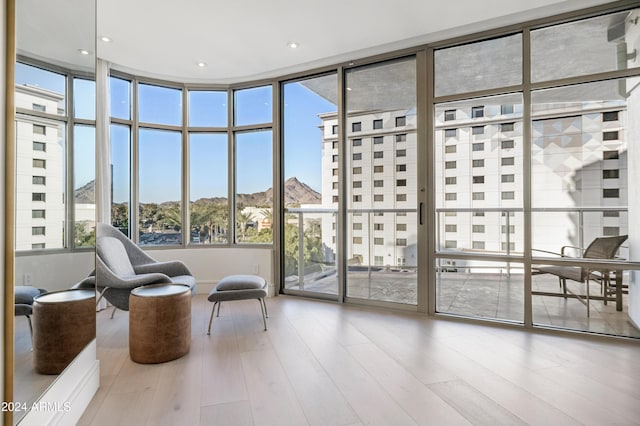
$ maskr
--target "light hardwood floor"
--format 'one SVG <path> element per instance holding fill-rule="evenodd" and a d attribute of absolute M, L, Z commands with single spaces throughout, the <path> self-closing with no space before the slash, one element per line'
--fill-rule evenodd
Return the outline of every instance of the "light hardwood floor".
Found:
<path fill-rule="evenodd" d="M 640 346 L 639 342 L 525 331 L 513 328 L 430 318 L 420 315 L 283 296 L 267 299 L 269 331 L 263 331 L 258 301 L 224 302 L 219 319 L 215 317 L 211 335 L 205 335 L 211 307 L 204 294 L 192 298 L 192 340 L 190 353 L 175 361 L 154 365 L 133 364 L 128 355 L 128 314 L 119 310 L 111 321 L 107 310 L 98 316 L 98 354 L 101 364 L 101 386 L 79 423 L 83 425 L 401 425 L 410 424 L 459 425 L 579 425 L 640 424 Z"/>

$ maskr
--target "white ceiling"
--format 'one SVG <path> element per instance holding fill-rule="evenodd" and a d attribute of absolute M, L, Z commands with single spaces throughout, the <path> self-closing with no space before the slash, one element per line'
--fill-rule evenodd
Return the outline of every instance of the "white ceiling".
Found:
<path fill-rule="evenodd" d="M 226 84 L 266 78 L 357 59 L 371 55 L 591 6 L 609 2 L 605 0 L 467 0 L 432 1 L 426 0 L 234 0 L 228 1 L 210 0 L 97 0 L 97 46 L 93 48 L 99 57 L 111 61 L 113 68 L 151 77 L 176 81 Z M 17 0 L 17 41 L 19 52 L 65 64 L 86 62 L 87 58 L 79 58 L 77 49 L 86 48 L 86 27 L 91 25 L 89 2 L 82 0 Z M 293 41 L 301 45 L 296 49 L 289 49 L 286 44 Z M 107 35 L 114 40 L 105 44 L 98 37 Z M 203 68 L 197 66 L 198 61 L 208 65 Z"/>

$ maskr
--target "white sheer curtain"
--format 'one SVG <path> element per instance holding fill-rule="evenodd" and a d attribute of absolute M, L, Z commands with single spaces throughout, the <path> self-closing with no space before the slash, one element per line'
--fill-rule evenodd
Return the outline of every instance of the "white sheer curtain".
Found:
<path fill-rule="evenodd" d="M 109 84 L 109 71 L 110 67 L 108 62 L 101 59 L 97 59 L 96 64 L 96 98 L 97 100 L 96 111 L 96 201 L 97 221 L 104 223 L 111 223 L 110 177 L 110 145 L 109 122 L 110 107 Z"/>

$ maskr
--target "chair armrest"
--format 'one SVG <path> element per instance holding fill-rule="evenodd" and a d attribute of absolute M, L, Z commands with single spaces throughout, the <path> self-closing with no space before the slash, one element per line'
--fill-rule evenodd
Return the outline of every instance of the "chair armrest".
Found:
<path fill-rule="evenodd" d="M 112 280 L 107 284 L 98 279 L 98 287 L 105 287 L 127 289 L 131 289 L 150 284 L 171 283 L 171 279 L 167 275 L 159 273 L 149 273 L 147 274 L 140 274 L 129 276 L 118 276 L 116 280 Z"/>
<path fill-rule="evenodd" d="M 584 251 L 584 248 L 575 246 L 567 245 L 561 247 L 561 255 L 564 257 L 569 257 L 565 255 L 565 249 L 567 248 L 571 248 L 575 249 L 580 250 L 582 256 L 582 252 Z"/>
<path fill-rule="evenodd" d="M 180 261 L 175 260 L 173 261 L 158 262 L 147 264 L 143 264 L 134 266 L 135 274 L 156 273 L 161 273 L 170 277 L 172 276 L 185 275 L 193 275 L 189 269 L 184 263 Z"/>

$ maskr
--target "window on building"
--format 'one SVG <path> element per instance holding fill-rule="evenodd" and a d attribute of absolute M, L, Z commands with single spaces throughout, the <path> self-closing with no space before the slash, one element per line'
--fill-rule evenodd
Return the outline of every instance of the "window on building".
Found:
<path fill-rule="evenodd" d="M 362 167 L 353 167 L 352 170 L 352 174 L 356 175 L 357 174 L 362 174 Z"/>
<path fill-rule="evenodd" d="M 509 114 L 513 114 L 514 110 L 514 105 L 512 104 L 504 104 L 502 105 L 501 106 L 501 114 L 504 115 Z"/>
<path fill-rule="evenodd" d="M 374 187 L 383 187 L 384 185 L 384 180 L 374 180 Z"/>
<path fill-rule="evenodd" d="M 374 173 L 383 173 L 384 171 L 384 166 L 382 165 L 377 165 L 375 166 L 374 167 Z"/>
<path fill-rule="evenodd" d="M 451 121 L 456 119 L 456 110 L 445 110 L 444 115 L 444 121 Z"/>
<path fill-rule="evenodd" d="M 384 195 L 380 194 L 375 194 L 374 197 L 374 202 L 383 202 L 384 200 Z"/>
<path fill-rule="evenodd" d="M 446 211 L 445 213 L 445 217 L 455 217 L 457 216 L 457 212 L 453 211 Z"/>
<path fill-rule="evenodd" d="M 383 266 L 384 264 L 384 256 L 374 256 L 374 266 Z"/>
<path fill-rule="evenodd" d="M 407 186 L 407 180 L 405 179 L 397 179 L 397 183 L 396 186 L 401 187 Z"/>
<path fill-rule="evenodd" d="M 510 251 L 515 251 L 515 242 L 510 242 L 508 245 L 509 252 Z M 502 242 L 501 245 L 501 250 L 503 251 L 507 251 L 507 244 L 506 242 Z"/>
<path fill-rule="evenodd" d="M 450 201 L 456 200 L 457 198 L 457 193 L 445 193 L 445 200 Z"/>
<path fill-rule="evenodd" d="M 407 231 L 407 224 L 399 223 L 397 223 L 396 226 L 396 231 Z"/>
<path fill-rule="evenodd" d="M 352 186 L 353 184 L 353 188 L 362 188 L 362 181 L 353 181 Z"/>
<path fill-rule="evenodd" d="M 35 168 L 46 168 L 46 160 L 42 159 L 33 159 L 32 162 L 32 166 Z"/>
<path fill-rule="evenodd" d="M 504 123 L 502 124 L 501 125 L 501 131 L 504 132 L 509 132 L 514 131 L 514 123 Z"/>
<path fill-rule="evenodd" d="M 357 236 L 353 236 L 352 239 L 353 244 L 362 244 L 362 237 Z"/>
<path fill-rule="evenodd" d="M 374 151 L 373 155 L 373 159 L 374 158 L 378 159 L 383 158 L 383 153 L 384 155 L 383 151 Z"/>
<path fill-rule="evenodd" d="M 355 122 L 353 123 L 352 124 L 352 132 L 358 132 L 362 130 L 361 126 L 361 122 Z"/>
<path fill-rule="evenodd" d="M 355 160 L 361 160 L 362 158 L 362 153 L 353 153 L 352 155 L 352 159 Z"/>
<path fill-rule="evenodd" d="M 484 126 L 473 126 L 472 129 L 472 133 L 473 135 L 477 135 L 484 134 Z"/>
<path fill-rule="evenodd" d="M 41 104 L 33 103 L 32 104 L 32 109 L 35 111 L 42 112 L 46 112 L 46 106 Z"/>
<path fill-rule="evenodd" d="M 353 195 L 353 202 L 361 202 L 362 200 L 362 195 Z"/>
<path fill-rule="evenodd" d="M 382 223 L 374 223 L 374 230 L 377 231 L 383 231 L 384 229 L 384 224 Z"/>
<path fill-rule="evenodd" d="M 457 241 L 455 240 L 445 240 L 445 248 L 457 248 Z"/>
<path fill-rule="evenodd" d="M 445 148 L 445 153 L 456 153 L 457 151 L 457 146 L 455 145 L 446 145 Z"/>
<path fill-rule="evenodd" d="M 457 177 L 453 176 L 455 177 L 445 177 L 445 185 L 449 185 L 456 184 L 457 182 Z"/>
<path fill-rule="evenodd" d="M 45 227 L 43 226 L 36 226 L 32 227 L 32 235 L 45 235 Z"/>
<path fill-rule="evenodd" d="M 383 127 L 383 120 L 381 119 L 376 119 L 374 120 L 373 121 L 373 128 L 374 130 L 378 129 L 382 129 Z"/>
<path fill-rule="evenodd" d="M 476 201 L 483 200 L 485 199 L 485 195 L 484 192 L 473 192 L 472 195 L 472 199 Z"/>
<path fill-rule="evenodd" d="M 484 151 L 484 143 L 473 143 L 472 146 L 472 151 Z"/>
<path fill-rule="evenodd" d="M 406 157 L 406 150 L 404 149 L 400 149 L 396 151 L 396 157 Z"/>
<path fill-rule="evenodd" d="M 501 194 L 501 199 L 504 200 L 514 200 L 515 198 L 515 192 L 513 191 L 503 191 Z"/>
<path fill-rule="evenodd" d="M 338 125 L 332 125 L 332 134 L 337 134 L 338 132 Z"/>
<path fill-rule="evenodd" d="M 402 202 L 407 201 L 407 194 L 396 194 L 396 201 Z"/>
<path fill-rule="evenodd" d="M 617 169 L 612 169 L 608 170 L 604 170 L 602 171 L 603 179 L 618 179 L 619 177 L 619 170 Z"/>
<path fill-rule="evenodd" d="M 355 230 L 362 230 L 363 228 L 362 223 L 356 222 L 355 221 L 352 225 L 352 229 Z"/>
<path fill-rule="evenodd" d="M 384 238 L 379 237 L 375 237 L 377 238 L 374 238 L 374 245 L 384 245 Z"/>
<path fill-rule="evenodd" d="M 406 126 L 406 116 L 400 116 L 395 118 L 395 123 L 396 127 Z"/>
<path fill-rule="evenodd" d="M 484 159 L 475 159 L 473 160 L 472 161 L 472 167 L 484 167 Z"/>
<path fill-rule="evenodd" d="M 482 225 L 478 224 L 476 225 L 472 225 L 472 232 L 475 233 L 485 233 L 485 225 Z"/>
<path fill-rule="evenodd" d="M 383 138 L 382 136 L 375 136 L 377 137 L 373 137 L 373 144 L 382 144 L 384 139 Z"/>
<path fill-rule="evenodd" d="M 457 225 L 455 224 L 446 224 L 445 227 L 445 232 L 457 232 Z"/>
<path fill-rule="evenodd" d="M 484 106 L 476 106 L 471 109 L 472 115 L 471 113 L 472 118 L 479 118 L 484 117 Z"/>
<path fill-rule="evenodd" d="M 44 176 L 32 176 L 32 184 L 37 185 L 45 185 L 46 183 L 46 177 Z"/>
<path fill-rule="evenodd" d="M 405 172 L 407 169 L 406 164 L 397 164 L 396 167 L 396 171 L 399 172 Z"/>
<path fill-rule="evenodd" d="M 515 158 L 513 157 L 504 157 L 502 158 L 501 159 L 501 165 L 503 166 L 507 166 L 514 165 L 515 163 Z"/>
<path fill-rule="evenodd" d="M 619 138 L 619 132 L 617 131 L 607 131 L 603 132 L 603 140 L 605 141 L 618 140 Z"/>
<path fill-rule="evenodd" d="M 334 162 L 338 162 L 339 158 L 339 155 L 333 155 L 332 157 L 332 161 Z"/>
<path fill-rule="evenodd" d="M 479 212 L 475 211 L 477 212 L 473 212 L 472 216 L 475 217 L 483 217 L 485 216 L 485 212 Z"/>
<path fill-rule="evenodd" d="M 407 239 L 403 238 L 397 238 L 396 241 L 396 246 L 406 246 L 407 244 Z"/>
<path fill-rule="evenodd" d="M 484 176 L 473 176 L 473 183 L 476 184 L 482 184 L 486 181 L 485 180 Z"/>
<path fill-rule="evenodd" d="M 616 150 L 606 150 L 608 151 L 603 151 L 603 160 L 606 160 L 619 159 L 619 152 Z"/>
<path fill-rule="evenodd" d="M 46 194 L 44 193 L 32 193 L 32 201 L 46 201 Z"/>
<path fill-rule="evenodd" d="M 620 217 L 620 212 L 618 211 L 604 211 L 603 213 L 603 217 L 612 217 L 616 218 Z"/>
<path fill-rule="evenodd" d="M 356 139 L 352 139 L 352 146 L 354 147 L 361 146 L 362 144 L 362 139 L 358 139 L 360 138 Z"/>
<path fill-rule="evenodd" d="M 339 196 L 333 196 L 332 198 L 332 202 L 334 203 L 338 203 L 339 201 Z"/>
<path fill-rule="evenodd" d="M 44 125 L 33 124 L 33 126 L 32 130 L 34 134 L 42 135 L 46 135 L 46 126 Z"/>
<path fill-rule="evenodd" d="M 475 249 L 484 250 L 485 248 L 485 242 L 483 241 L 472 241 L 472 248 Z"/>
<path fill-rule="evenodd" d="M 501 142 L 501 148 L 504 149 L 510 149 L 514 148 L 514 140 L 504 140 L 502 141 Z"/>
<path fill-rule="evenodd" d="M 37 151 L 44 152 L 46 151 L 46 143 L 42 142 L 33 141 L 32 143 L 32 147 L 33 151 Z"/>
<path fill-rule="evenodd" d="M 607 112 L 603 112 L 602 115 L 602 121 L 605 122 L 618 121 L 619 119 L 619 111 L 611 111 Z"/>
<path fill-rule="evenodd" d="M 444 133 L 445 138 L 455 138 L 457 135 L 457 129 L 446 129 L 445 128 Z"/>
<path fill-rule="evenodd" d="M 445 169 L 455 169 L 456 167 L 456 161 L 446 161 L 445 164 Z"/>
<path fill-rule="evenodd" d="M 332 189 L 336 190 L 339 189 L 339 182 L 332 182 Z"/>
<path fill-rule="evenodd" d="M 515 180 L 515 175 L 513 174 L 504 174 L 502 175 L 501 176 L 501 182 L 503 183 L 507 183 L 514 182 Z"/>
<path fill-rule="evenodd" d="M 339 172 L 338 173 L 338 169 L 332 169 L 332 175 L 334 176 L 338 176 Z"/>
<path fill-rule="evenodd" d="M 32 245 L 32 249 L 45 249 L 45 243 L 33 243 Z"/>
<path fill-rule="evenodd" d="M 603 235 L 606 236 L 616 236 L 620 235 L 620 228 L 616 226 L 604 226 L 603 229 Z"/>
<path fill-rule="evenodd" d="M 619 189 L 609 189 L 605 188 L 604 190 L 603 188 L 603 198 L 619 198 Z"/>
<path fill-rule="evenodd" d="M 338 149 L 338 141 L 333 141 L 332 144 L 332 148 L 334 149 Z"/>
<path fill-rule="evenodd" d="M 399 134 L 395 135 L 395 141 L 398 142 L 405 142 L 407 139 L 407 135 L 405 134 Z"/>
<path fill-rule="evenodd" d="M 42 209 L 35 209 L 37 210 L 32 210 L 32 218 L 35 219 L 44 219 L 46 216 L 46 211 Z"/>

